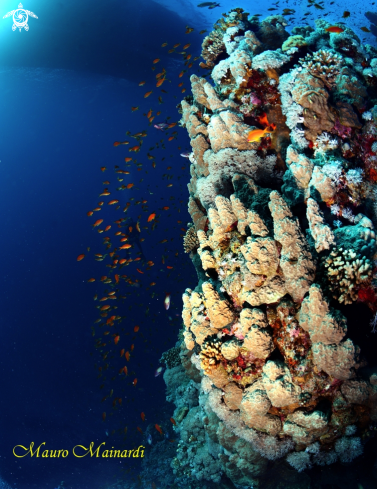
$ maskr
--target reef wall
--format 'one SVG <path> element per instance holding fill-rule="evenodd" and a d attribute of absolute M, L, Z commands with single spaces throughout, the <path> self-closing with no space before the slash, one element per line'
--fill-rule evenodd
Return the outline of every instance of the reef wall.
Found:
<path fill-rule="evenodd" d="M 269 461 L 283 458 L 299 472 L 311 466 L 351 461 L 363 452 L 366 433 L 377 420 L 377 370 L 368 369 L 360 349 L 347 334 L 347 317 L 338 308 L 362 301 L 375 315 L 377 308 L 376 256 L 377 106 L 377 49 L 363 44 L 351 29 L 340 24 L 337 32 L 329 32 L 330 23 L 318 19 L 315 27 L 296 27 L 288 34 L 284 17 L 276 14 L 261 21 L 236 8 L 215 24 L 215 29 L 204 39 L 201 64 L 213 81 L 191 75 L 192 95 L 181 101 L 181 125 L 187 129 L 192 145 L 188 208 L 193 221 L 183 243 L 197 270 L 199 283 L 194 290 L 187 289 L 183 296 L 183 338 L 180 355 L 182 364 L 166 371 L 165 376 L 172 401 L 176 403 L 175 417 L 180 441 L 172 466 L 178 482 L 185 475 L 193 480 L 219 482 L 224 474 L 238 487 L 257 487 Z M 187 382 L 181 381 L 184 366 Z M 370 329 L 369 324 L 360 324 L 360 328 Z"/>

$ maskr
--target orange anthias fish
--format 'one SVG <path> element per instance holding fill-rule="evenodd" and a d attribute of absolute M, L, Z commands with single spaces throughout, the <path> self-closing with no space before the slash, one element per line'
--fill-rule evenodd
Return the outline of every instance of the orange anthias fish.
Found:
<path fill-rule="evenodd" d="M 80 254 L 77 258 L 77 261 L 81 261 L 85 256 L 84 254 Z"/>
<path fill-rule="evenodd" d="M 156 430 L 163 436 L 163 431 L 161 427 L 161 426 L 156 423 L 155 426 Z"/>
<path fill-rule="evenodd" d="M 155 64 L 159 62 L 160 60 L 161 59 L 157 58 L 153 60 L 153 64 Z"/>
<path fill-rule="evenodd" d="M 341 28 L 336 26 L 331 26 L 325 29 L 325 30 L 330 33 L 336 33 L 338 34 L 344 32 L 344 29 Z"/>
<path fill-rule="evenodd" d="M 147 222 L 150 222 L 155 219 L 156 215 L 157 214 L 154 213 L 150 214 L 150 215 L 147 220 Z"/>
<path fill-rule="evenodd" d="M 136 386 L 137 384 L 137 379 L 136 377 L 133 381 L 133 385 Z"/>
<path fill-rule="evenodd" d="M 165 77 L 162 78 L 157 82 L 156 87 L 160 87 L 163 83 L 165 81 Z"/>
<path fill-rule="evenodd" d="M 114 338 L 114 342 L 116 346 L 117 345 L 120 339 L 120 336 L 118 335 Z"/>
<path fill-rule="evenodd" d="M 93 224 L 93 228 L 99 226 L 103 221 L 103 219 L 99 219 Z"/>
<path fill-rule="evenodd" d="M 145 413 L 143 412 L 141 412 L 141 418 L 144 423 L 145 420 Z"/>
<path fill-rule="evenodd" d="M 146 82 L 145 81 L 141 81 L 139 84 L 139 86 L 143 86 Z"/>
<path fill-rule="evenodd" d="M 248 137 L 247 139 L 249 143 L 258 142 L 268 133 L 269 133 L 272 131 L 268 128 L 267 128 L 263 130 L 261 129 L 255 129 L 249 132 Z"/>
<path fill-rule="evenodd" d="M 144 98 L 145 98 L 149 97 L 152 93 L 154 91 L 148 91 L 150 92 L 146 92 L 144 96 Z"/>
<path fill-rule="evenodd" d="M 135 326 L 134 327 L 134 331 L 135 333 L 139 331 L 139 326 L 137 325 Z"/>
<path fill-rule="evenodd" d="M 125 357 L 128 362 L 130 358 L 130 353 L 128 351 L 125 353 Z"/>
<path fill-rule="evenodd" d="M 132 157 L 125 157 L 125 162 L 129 162 L 132 161 Z"/>
<path fill-rule="evenodd" d="M 118 203 L 120 201 L 118 200 L 112 200 L 108 202 L 108 205 L 113 205 Z"/>
<path fill-rule="evenodd" d="M 176 420 L 175 422 L 174 418 L 170 418 L 170 422 L 171 421 L 173 425 L 176 425 Z"/>
<path fill-rule="evenodd" d="M 107 420 L 106 419 L 106 412 L 103 412 L 102 417 L 103 421 Z"/>

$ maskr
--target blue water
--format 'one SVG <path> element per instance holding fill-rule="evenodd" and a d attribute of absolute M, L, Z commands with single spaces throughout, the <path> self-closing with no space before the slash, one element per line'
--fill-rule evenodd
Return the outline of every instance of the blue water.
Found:
<path fill-rule="evenodd" d="M 135 428 L 143 425 L 139 414 L 144 411 L 149 421 L 158 423 L 170 411 L 165 402 L 165 386 L 161 377 L 153 377 L 162 353 L 174 345 L 180 325 L 181 295 L 186 287 L 195 287 L 197 279 L 189 258 L 182 251 L 181 236 L 190 219 L 187 210 L 189 164 L 178 154 L 189 149 L 187 132 L 178 128 L 178 139 L 168 142 L 166 137 L 149 125 L 143 114 L 152 108 L 163 113 L 153 122 L 178 121 L 176 106 L 183 96 L 178 86 L 178 73 L 184 68 L 181 56 L 168 54 L 160 46 L 164 41 L 170 44 L 191 42 L 192 56 L 199 56 L 202 39 L 198 30 L 210 29 L 221 13 L 238 6 L 252 13 L 266 14 L 271 2 L 258 9 L 245 2 L 221 2 L 221 9 L 198 10 L 195 3 L 184 2 L 159 3 L 144 0 L 136 2 L 25 2 L 24 7 L 34 12 L 39 18 L 29 20 L 30 31 L 12 31 L 10 18 L 0 20 L 0 206 L 1 212 L 0 379 L 0 474 L 4 488 L 33 489 L 55 489 L 63 481 L 66 489 L 101 489 L 119 479 L 130 480 L 138 474 L 138 460 L 77 459 L 71 454 L 66 458 L 16 458 L 12 453 L 14 446 L 46 443 L 46 449 L 71 449 L 76 445 L 106 442 L 107 447 L 125 445 L 130 448 L 147 442 Z M 150 212 L 161 214 L 155 231 L 142 230 L 144 255 L 156 264 L 142 276 L 134 263 L 121 272 L 141 281 L 141 287 L 125 287 L 127 298 L 119 305 L 118 314 L 122 315 L 136 349 L 128 366 L 132 374 L 122 383 L 117 371 L 124 363 L 115 358 L 108 361 L 114 370 L 104 378 L 98 378 L 99 358 L 90 329 L 98 316 L 93 296 L 104 291 L 98 279 L 109 272 L 104 263 L 94 261 L 93 253 L 104 253 L 103 236 L 91 227 L 94 221 L 85 214 L 97 206 L 106 179 L 116 188 L 115 164 L 124 168 L 124 158 L 131 155 L 126 146 L 113 147 L 113 141 L 124 141 L 127 129 L 133 133 L 148 129 L 143 149 L 151 147 L 164 137 L 166 149 L 155 149 L 156 165 L 155 170 L 145 152 L 135 157 L 143 164 L 141 171 L 133 164 L 126 182 L 135 182 L 135 189 L 113 193 L 123 208 L 130 198 L 148 201 L 148 213 L 132 203 L 126 215 L 137 220 L 139 215 L 144 226 Z M 172 83 L 164 83 L 163 104 L 158 104 L 152 60 L 159 57 Z M 336 2 L 329 10 L 336 21 L 345 8 L 352 10 L 357 26 L 368 25 L 361 8 L 350 2 Z M 123 214 L 105 206 L 97 215 L 110 224 Z M 122 399 L 122 406 L 112 411 L 112 398 L 100 403 L 111 390 Z M 1 2 L 1 17 L 16 7 L 17 1 Z M 163 301 L 166 293 L 172 293 L 172 307 L 165 312 Z M 286 1 L 284 5 L 305 13 L 304 4 Z M 186 24 L 196 27 L 194 33 L 185 36 Z M 153 86 L 154 95 L 147 99 L 142 96 Z M 75 260 L 81 252 L 87 255 L 81 263 Z M 135 324 L 140 325 L 138 336 L 131 333 Z M 139 112 L 131 113 L 131 106 L 140 106 Z M 139 380 L 136 387 L 130 385 L 134 376 Z M 94 284 L 86 283 L 90 277 L 98 278 Z M 124 442 L 124 429 L 127 425 L 129 434 Z M 142 79 L 148 81 L 144 87 L 137 86 Z M 374 37 L 360 33 L 370 42 Z M 106 422 L 101 421 L 104 410 L 107 414 Z M 190 91 L 186 76 L 184 86 Z"/>

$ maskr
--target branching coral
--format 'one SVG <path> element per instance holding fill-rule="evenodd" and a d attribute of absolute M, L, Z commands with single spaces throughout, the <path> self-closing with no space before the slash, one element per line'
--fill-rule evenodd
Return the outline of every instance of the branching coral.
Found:
<path fill-rule="evenodd" d="M 311 55 L 308 55 L 303 59 L 299 61 L 302 67 L 306 69 L 314 76 L 321 79 L 325 84 L 326 86 L 331 88 L 334 85 L 336 78 L 340 71 L 343 60 L 342 56 L 331 51 L 322 49 L 322 50 L 316 52 Z"/>
<path fill-rule="evenodd" d="M 365 257 L 358 258 L 357 254 L 352 249 L 335 248 L 330 254 L 328 258 L 324 258 L 324 264 L 327 270 L 327 274 L 329 283 L 329 287 L 333 295 L 340 303 L 350 304 L 358 299 L 358 288 L 369 281 L 372 275 L 372 264 L 370 260 Z"/>
<path fill-rule="evenodd" d="M 196 231 L 194 226 L 190 226 L 187 230 L 185 235 L 183 239 L 183 244 L 184 250 L 187 254 L 188 253 L 198 248 L 199 246 L 199 241 L 197 236 Z"/>

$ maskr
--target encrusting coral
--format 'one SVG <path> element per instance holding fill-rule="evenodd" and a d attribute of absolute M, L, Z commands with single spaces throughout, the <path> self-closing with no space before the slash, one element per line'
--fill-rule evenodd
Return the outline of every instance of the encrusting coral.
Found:
<path fill-rule="evenodd" d="M 377 60 L 371 47 L 364 46 L 348 27 L 341 34 L 326 32 L 330 24 L 318 20 L 316 29 L 295 27 L 292 37 L 285 30 L 284 16 L 276 15 L 261 21 L 236 8 L 222 18 L 203 42 L 203 56 L 215 85 L 195 75 L 191 76 L 192 95 L 181 102 L 182 116 L 181 125 L 188 130 L 192 148 L 189 210 L 194 223 L 185 236 L 185 252 L 189 250 L 200 279 L 196 289 L 187 289 L 183 295 L 184 340 L 181 348 L 202 380 L 196 384 L 199 400 L 194 415 L 201 418 L 208 436 L 196 446 L 200 477 L 215 481 L 214 467 L 237 484 L 258 487 L 258 478 L 266 469 L 265 458 L 273 460 L 283 457 L 298 471 L 316 465 L 350 461 L 363 451 L 361 440 L 371 423 L 377 421 L 377 385 L 375 372 L 362 376 L 361 369 L 365 364 L 358 346 L 347 337 L 347 317 L 337 308 L 358 301 L 377 312 L 375 216 L 365 198 L 376 199 L 377 163 Z M 204 445 L 212 456 L 207 474 L 203 470 Z M 177 474 L 188 465 L 180 454 L 173 464 Z M 264 134 L 253 139 L 256 129 Z M 195 458 L 189 469 L 195 473 Z"/>

